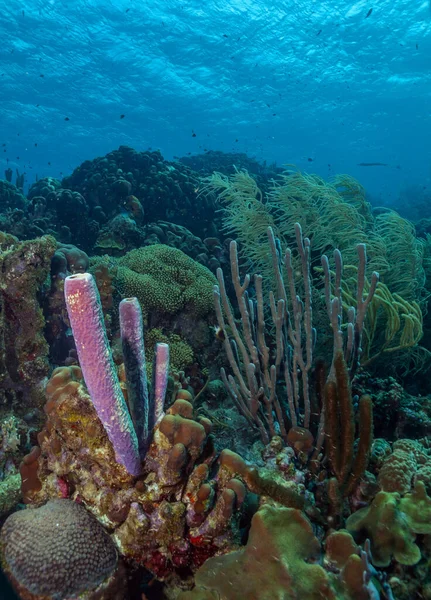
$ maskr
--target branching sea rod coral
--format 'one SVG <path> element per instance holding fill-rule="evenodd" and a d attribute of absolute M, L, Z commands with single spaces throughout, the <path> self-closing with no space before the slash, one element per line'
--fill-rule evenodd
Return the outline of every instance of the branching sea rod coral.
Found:
<path fill-rule="evenodd" d="M 249 294 L 250 276 L 246 275 L 243 283 L 240 282 L 236 242 L 231 242 L 230 253 L 232 278 L 241 319 L 238 327 L 227 296 L 222 269 L 217 270 L 218 285 L 213 289 L 217 318 L 224 335 L 224 347 L 234 375 L 227 376 L 223 368 L 221 374 L 227 390 L 240 410 L 252 425 L 256 425 L 265 444 L 278 432 L 288 442 L 287 429 L 302 426 L 309 430 L 311 423 L 310 379 L 317 333 L 313 326 L 313 318 L 310 241 L 303 237 L 301 226 L 297 223 L 295 227 L 300 273 L 298 278 L 293 266 L 292 251 L 288 248 L 284 257 L 288 285 L 284 285 L 281 268 L 282 257 L 279 243 L 274 237 L 271 227 L 267 232 L 275 277 L 276 290 L 269 293 L 271 324 L 275 332 L 271 344 L 272 348 L 267 346 L 264 295 L 261 275 L 254 275 L 255 299 Z M 322 260 L 327 311 L 333 334 L 333 358 L 328 381 L 334 381 L 336 372 L 334 360 L 340 352 L 349 366 L 350 378 L 354 374 L 359 363 L 362 350 L 362 337 L 366 312 L 376 290 L 379 275 L 373 272 L 371 285 L 365 296 L 364 289 L 366 262 L 366 251 L 364 243 L 357 246 L 359 264 L 357 279 L 356 310 L 352 307 L 348 310 L 344 336 L 342 328 L 342 275 L 343 267 L 341 253 L 335 250 L 335 275 L 333 283 L 328 260 L 324 255 Z M 322 408 L 316 445 L 319 451 L 323 443 L 325 412 Z M 288 402 L 282 402 L 280 392 L 282 388 L 278 382 L 282 376 L 285 384 L 283 392 Z"/>

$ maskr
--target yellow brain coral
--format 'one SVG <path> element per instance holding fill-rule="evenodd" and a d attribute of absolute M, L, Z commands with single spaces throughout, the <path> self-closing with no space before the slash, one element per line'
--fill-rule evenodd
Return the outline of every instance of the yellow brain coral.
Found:
<path fill-rule="evenodd" d="M 174 314 L 188 307 L 196 317 L 203 317 L 213 311 L 213 289 L 216 279 L 208 269 L 195 261 L 179 250 L 162 244 L 157 244 L 133 250 L 118 260 L 118 268 L 116 278 L 116 284 L 123 296 L 136 296 L 140 302 L 144 312 L 159 310 L 165 313 Z"/>

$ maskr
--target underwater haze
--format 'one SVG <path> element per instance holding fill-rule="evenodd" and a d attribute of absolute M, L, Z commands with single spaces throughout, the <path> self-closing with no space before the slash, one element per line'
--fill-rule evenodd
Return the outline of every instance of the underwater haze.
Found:
<path fill-rule="evenodd" d="M 401 189 L 411 185 L 424 186 L 430 183 L 430 156 L 427 146 L 431 137 L 430 89 L 431 17 L 429 2 L 390 1 L 300 0 L 267 2 L 262 0 L 165 0 L 158 2 L 131 0 L 37 0 L 22 2 L 11 0 L 4 4 L 0 15 L 0 114 L 1 173 L 8 167 L 26 172 L 29 184 L 37 177 L 67 175 L 82 162 L 126 144 L 136 149 L 159 148 L 165 158 L 214 150 L 245 152 L 261 161 L 293 164 L 324 177 L 343 172 L 358 178 L 372 196 L 387 204 L 396 199 Z M 381 163 L 385 166 L 357 166 L 363 163 Z"/>

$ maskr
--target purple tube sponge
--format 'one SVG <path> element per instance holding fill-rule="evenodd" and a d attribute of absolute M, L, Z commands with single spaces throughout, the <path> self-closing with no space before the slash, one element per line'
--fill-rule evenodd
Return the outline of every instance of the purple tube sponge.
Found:
<path fill-rule="evenodd" d="M 130 474 L 137 476 L 141 470 L 137 436 L 125 401 L 121 389 L 106 333 L 100 298 L 96 284 L 91 274 L 83 273 L 66 277 L 64 287 L 65 298 L 69 318 L 76 345 L 78 356 L 84 379 L 94 406 L 114 449 L 117 461 L 125 467 Z"/>
<path fill-rule="evenodd" d="M 142 313 L 139 301 L 135 298 L 127 298 L 120 302 L 119 311 L 122 348 L 126 376 L 128 405 L 138 439 L 139 450 L 141 459 L 144 459 L 151 441 L 152 429 L 149 425 L 149 403 L 146 367 Z"/>
<path fill-rule="evenodd" d="M 153 371 L 152 396 L 150 422 L 150 426 L 153 427 L 161 420 L 164 415 L 164 403 L 166 392 L 168 379 L 169 365 L 169 345 L 165 343 L 157 343 L 155 351 Z"/>

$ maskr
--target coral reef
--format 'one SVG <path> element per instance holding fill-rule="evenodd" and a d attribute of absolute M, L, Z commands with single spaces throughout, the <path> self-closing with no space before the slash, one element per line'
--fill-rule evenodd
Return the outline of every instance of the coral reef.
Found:
<path fill-rule="evenodd" d="M 0 536 L 2 566 L 23 600 L 204 600 L 324 598 L 342 600 L 406 600 L 431 597 L 431 448 L 431 405 L 427 369 L 426 310 L 429 303 L 429 239 L 417 239 L 413 226 L 390 210 L 371 210 L 359 183 L 344 175 L 327 182 L 317 177 L 260 164 L 243 156 L 211 152 L 173 162 L 165 161 L 160 153 L 122 148 L 84 164 L 63 180 L 40 178 L 24 196 L 24 177 L 9 170 L 0 186 L 0 316 L 0 519 L 5 520 Z M 226 236 L 236 234 L 241 245 Z"/>
<path fill-rule="evenodd" d="M 126 210 L 131 210 L 129 197 L 133 195 L 140 202 L 146 223 L 161 220 L 168 220 L 187 227 L 193 231 L 202 234 L 211 218 L 211 214 L 208 214 L 209 203 L 196 202 L 197 176 L 187 167 L 179 163 L 164 161 L 159 151 L 138 152 L 122 145 L 119 149 L 92 161 L 86 161 L 61 183 L 63 187 L 80 193 L 86 199 L 94 216 L 100 224 L 116 215 L 122 206 Z M 188 216 L 193 213 L 193 220 Z"/>
<path fill-rule="evenodd" d="M 19 590 L 28 589 L 35 570 L 11 570 L 17 561 L 10 558 L 14 551 L 20 553 L 20 540 L 14 547 L 10 540 L 15 521 L 19 519 L 22 535 L 34 535 L 33 527 L 53 511 L 52 499 L 70 499 L 84 505 L 110 532 L 119 552 L 124 559 L 146 567 L 161 580 L 187 567 L 193 573 L 210 556 L 240 546 L 239 520 L 247 489 L 260 496 L 272 498 L 283 505 L 301 508 L 304 502 L 301 486 L 247 465 L 239 455 L 227 450 L 216 456 L 212 442 L 210 421 L 202 417 L 194 420 L 192 404 L 179 397 L 164 415 L 163 404 L 166 390 L 168 366 L 168 345 L 157 345 L 151 398 L 148 397 L 144 351 L 142 347 L 143 323 L 137 298 L 123 300 L 120 307 L 120 322 L 127 384 L 126 403 L 107 341 L 100 301 L 94 281 L 90 274 L 74 274 L 65 279 L 66 303 L 82 369 L 76 366 L 56 368 L 47 386 L 46 426 L 38 436 L 38 445 L 25 457 L 21 466 L 22 490 L 25 503 L 43 508 L 15 514 L 5 522 L 3 557 L 13 582 Z M 49 582 L 42 580 L 34 593 L 67 597 L 64 580 Z M 62 558 L 62 565 L 74 559 L 75 548 Z M 81 584 L 86 593 L 91 592 L 88 578 Z M 51 584 L 60 586 L 61 592 L 43 588 Z M 51 523 L 45 521 L 48 541 Z M 92 586 L 101 582 L 95 577 L 90 577 Z M 137 436 L 143 436 L 139 454 Z M 78 541 L 75 552 L 81 553 Z"/>
<path fill-rule="evenodd" d="M 25 483 L 24 496 L 27 503 L 41 505 L 52 497 L 71 498 L 83 503 L 103 524 L 109 527 L 121 555 L 148 568 L 161 579 L 187 565 L 193 572 L 209 556 L 239 545 L 239 509 L 245 495 L 245 484 L 257 492 L 275 494 L 286 504 L 301 505 L 300 491 L 282 482 L 273 483 L 247 466 L 237 454 L 227 452 L 221 455 L 219 461 L 213 453 L 210 432 L 211 424 L 207 419 L 193 420 L 191 404 L 184 400 L 177 400 L 155 428 L 152 442 L 144 460 L 140 476 L 136 479 L 115 461 L 113 449 L 82 382 L 79 369 L 72 367 L 56 371 L 48 386 L 47 425 L 43 433 L 39 435 L 40 449 L 21 472 Z"/>

